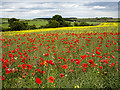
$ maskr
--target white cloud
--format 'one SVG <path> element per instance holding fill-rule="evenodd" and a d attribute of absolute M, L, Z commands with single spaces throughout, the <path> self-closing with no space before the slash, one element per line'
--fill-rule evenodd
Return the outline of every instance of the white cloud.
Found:
<path fill-rule="evenodd" d="M 95 6 L 92 8 L 97 9 L 103 9 L 107 7 L 102 6 Z"/>
<path fill-rule="evenodd" d="M 1 1 L 10 2 L 89 2 L 87 1 L 92 2 L 118 2 L 120 0 L 83 0 L 85 1 L 81 0 L 3 0 Z"/>

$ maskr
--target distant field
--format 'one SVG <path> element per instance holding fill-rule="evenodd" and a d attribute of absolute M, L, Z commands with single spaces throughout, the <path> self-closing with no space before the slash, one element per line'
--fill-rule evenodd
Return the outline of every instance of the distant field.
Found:
<path fill-rule="evenodd" d="M 40 26 L 43 26 L 49 23 L 48 22 L 47 20 L 29 20 L 27 21 L 29 25 L 31 25 L 35 24 L 38 29 Z M 0 17 L 0 24 L 1 22 L 0 27 L 3 27 L 5 29 L 10 28 L 7 26 L 9 26 L 8 22 L 8 18 L 5 18 L 1 19 Z M 93 24 L 99 24 L 103 22 L 88 22 L 86 23 Z M 71 22 L 71 25 L 74 26 L 74 22 Z M 25 21 L 25 19 L 20 19 L 20 21 Z M 80 22 L 79 21 L 79 23 L 80 23 Z"/>
<path fill-rule="evenodd" d="M 10 28 L 8 26 L 10 25 L 8 24 L 0 24 L 0 27 L 7 28 Z"/>
<path fill-rule="evenodd" d="M 43 20 L 45 21 L 31 21 L 33 20 L 27 22 L 29 23 L 27 24 L 31 25 L 35 24 L 37 28 L 43 25 L 49 24 L 48 23 L 48 21 Z"/>
<path fill-rule="evenodd" d="M 103 22 L 101 22 L 86 22 L 89 24 L 99 24 Z M 74 22 L 71 22 L 71 25 L 74 25 Z M 80 23 L 79 21 L 78 23 Z"/>
<path fill-rule="evenodd" d="M 39 21 L 29 20 L 31 21 L 27 21 L 29 25 L 31 25 L 35 24 L 37 28 L 43 25 L 49 24 L 47 23 L 49 22 L 44 20 L 43 22 L 43 20 Z M 1 25 L 0 23 L 0 27 L 6 28 L 10 28 L 7 26 L 9 26 L 8 21 L 8 19 L 3 19 L 1 20 L 0 18 Z M 24 19 L 20 19 L 20 21 L 26 21 Z"/>
<path fill-rule="evenodd" d="M 103 22 L 88 22 L 86 23 L 93 24 L 99 24 Z"/>

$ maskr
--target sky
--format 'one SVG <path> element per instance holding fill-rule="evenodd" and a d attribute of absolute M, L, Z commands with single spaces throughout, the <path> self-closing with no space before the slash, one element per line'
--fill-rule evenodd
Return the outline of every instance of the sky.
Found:
<path fill-rule="evenodd" d="M 0 7 L 0 18 L 13 18 L 26 19 L 43 18 L 51 18 L 52 16 L 58 14 L 63 16 L 61 17 L 69 17 L 86 18 L 104 17 L 112 17 L 117 18 L 118 16 L 118 1 L 120 0 L 1 0 Z"/>

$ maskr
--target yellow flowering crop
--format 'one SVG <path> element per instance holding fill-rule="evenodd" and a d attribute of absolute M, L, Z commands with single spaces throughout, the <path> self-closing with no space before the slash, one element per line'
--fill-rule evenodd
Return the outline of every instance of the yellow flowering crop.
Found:
<path fill-rule="evenodd" d="M 99 30 L 97 29 L 101 27 L 105 28 L 110 27 L 112 29 L 116 27 L 118 27 L 118 23 L 102 23 L 96 26 L 80 26 L 70 27 L 66 27 L 52 28 L 48 28 L 46 29 L 47 28 L 43 29 L 27 30 L 15 31 L 9 31 L 3 32 L 1 33 L 5 35 L 9 35 L 22 34 L 35 32 L 40 32 L 41 33 L 47 31 L 52 31 L 65 30 L 76 30 L 83 31 L 87 30 L 89 32 L 93 32 L 94 29 L 94 31 Z"/>

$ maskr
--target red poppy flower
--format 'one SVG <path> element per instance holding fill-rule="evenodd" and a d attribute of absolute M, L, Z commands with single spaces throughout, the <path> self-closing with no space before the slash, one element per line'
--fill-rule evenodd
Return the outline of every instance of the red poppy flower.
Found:
<path fill-rule="evenodd" d="M 79 65 L 80 62 L 77 58 L 76 60 L 76 64 Z"/>
<path fill-rule="evenodd" d="M 67 69 L 68 68 L 67 65 L 63 65 L 62 68 Z"/>
<path fill-rule="evenodd" d="M 2 80 L 6 79 L 2 76 L 0 76 L 1 80 Z"/>
<path fill-rule="evenodd" d="M 60 76 L 61 78 L 64 77 L 64 74 L 61 73 Z"/>
<path fill-rule="evenodd" d="M 36 83 L 41 84 L 43 82 L 38 78 L 36 78 Z"/>
<path fill-rule="evenodd" d="M 82 68 L 87 68 L 87 64 L 85 63 L 84 62 L 82 66 L 84 67 Z"/>
<path fill-rule="evenodd" d="M 112 55 L 110 56 L 114 59 L 116 58 Z"/>
<path fill-rule="evenodd" d="M 99 66 L 100 69 L 102 69 L 102 66 Z"/>
<path fill-rule="evenodd" d="M 96 50 L 96 54 L 100 55 L 99 54 L 101 53 Z"/>
<path fill-rule="evenodd" d="M 41 73 L 41 70 L 39 69 L 36 70 L 40 73 Z"/>
<path fill-rule="evenodd" d="M 95 57 L 95 54 L 92 54 L 92 57 Z"/>
<path fill-rule="evenodd" d="M 44 71 L 41 72 L 44 74 L 46 74 L 46 72 Z"/>
<path fill-rule="evenodd" d="M 94 59 L 88 61 L 90 62 L 88 63 L 93 64 L 94 63 L 93 60 Z"/>
<path fill-rule="evenodd" d="M 31 70 L 32 66 L 33 65 L 28 65 L 27 63 L 27 69 Z"/>
<path fill-rule="evenodd" d="M 6 68 L 6 73 L 4 74 L 9 74 L 10 73 L 10 69 L 8 68 Z"/>
<path fill-rule="evenodd" d="M 51 76 L 49 78 L 49 82 L 52 83 L 54 82 L 55 78 Z"/>
<path fill-rule="evenodd" d="M 13 50 L 12 53 L 15 53 L 15 50 Z"/>
<path fill-rule="evenodd" d="M 113 66 L 116 64 L 112 63 L 112 67 Z"/>
<path fill-rule="evenodd" d="M 108 64 L 108 60 L 104 60 L 104 62 Z"/>
<path fill-rule="evenodd" d="M 22 69 L 25 69 L 26 67 L 26 65 L 24 63 L 22 66 Z"/>
<path fill-rule="evenodd" d="M 81 58 L 84 60 L 87 56 L 86 55 L 82 56 L 84 55 L 81 55 Z"/>

